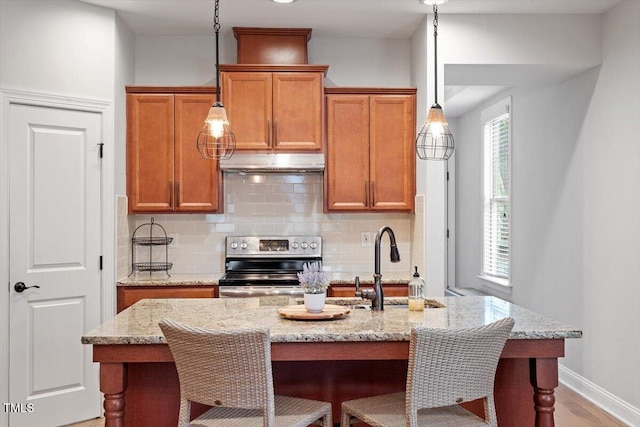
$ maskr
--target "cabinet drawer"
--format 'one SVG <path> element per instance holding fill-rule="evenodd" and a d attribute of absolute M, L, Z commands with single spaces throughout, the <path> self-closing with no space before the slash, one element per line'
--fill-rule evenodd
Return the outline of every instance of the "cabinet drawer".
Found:
<path fill-rule="evenodd" d="M 147 287 L 143 286 L 137 287 L 126 286 L 128 287 L 118 287 L 117 294 L 117 313 L 125 309 L 141 299 L 152 298 L 211 298 L 218 297 L 218 286 L 175 286 Z"/>

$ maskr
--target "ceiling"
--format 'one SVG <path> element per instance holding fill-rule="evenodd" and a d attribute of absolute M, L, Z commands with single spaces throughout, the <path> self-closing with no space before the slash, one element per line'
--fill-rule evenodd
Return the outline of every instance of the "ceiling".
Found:
<path fill-rule="evenodd" d="M 270 0 L 219 0 L 221 34 L 231 37 L 232 27 L 312 28 L 312 37 L 325 38 L 410 38 L 427 13 L 432 13 L 432 7 L 421 3 L 417 0 L 298 0 L 290 4 L 275 3 Z M 94 4 L 115 10 L 132 32 L 137 35 L 212 36 L 214 0 L 80 0 L 86 3 Z M 549 65 L 545 69 L 522 66 L 477 69 L 449 66 L 445 74 L 447 117 L 457 117 L 474 108 L 490 97 L 512 86 L 562 80 L 582 70 L 559 69 Z M 450 0 L 438 8 L 441 15 L 449 14 L 598 14 L 608 11 L 621 0 Z"/>
<path fill-rule="evenodd" d="M 417 0 L 299 0 L 290 4 L 280 4 L 267 0 L 220 0 L 220 14 L 221 32 L 228 31 L 234 26 L 292 27 L 313 29 L 312 37 L 409 38 L 427 13 L 431 11 L 431 6 L 422 4 Z M 135 35 L 212 35 L 214 0 L 81 0 L 88 3 L 114 9 Z M 603 13 L 621 0 L 450 0 L 439 7 L 440 14 L 453 13 L 529 14 L 552 13 Z"/>

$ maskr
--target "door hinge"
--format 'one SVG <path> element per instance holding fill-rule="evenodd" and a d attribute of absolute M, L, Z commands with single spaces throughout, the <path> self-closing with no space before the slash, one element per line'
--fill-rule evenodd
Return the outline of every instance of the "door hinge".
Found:
<path fill-rule="evenodd" d="M 99 270 L 103 270 L 103 256 L 99 256 Z"/>
<path fill-rule="evenodd" d="M 446 237 L 449 238 L 450 234 L 450 232 L 448 228 L 446 232 Z"/>
<path fill-rule="evenodd" d="M 447 171 L 446 174 L 446 180 L 449 181 L 449 171 Z"/>
<path fill-rule="evenodd" d="M 104 143 L 98 143 L 99 149 L 99 158 L 103 158 L 103 151 Z"/>

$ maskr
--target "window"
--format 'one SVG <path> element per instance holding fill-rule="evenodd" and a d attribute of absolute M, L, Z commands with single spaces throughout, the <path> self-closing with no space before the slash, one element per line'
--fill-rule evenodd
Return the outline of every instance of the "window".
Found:
<path fill-rule="evenodd" d="M 511 179 L 511 99 L 507 98 L 484 110 L 481 114 L 483 133 L 483 261 L 481 278 L 502 285 L 509 285 L 510 269 L 511 237 L 510 233 Z"/>

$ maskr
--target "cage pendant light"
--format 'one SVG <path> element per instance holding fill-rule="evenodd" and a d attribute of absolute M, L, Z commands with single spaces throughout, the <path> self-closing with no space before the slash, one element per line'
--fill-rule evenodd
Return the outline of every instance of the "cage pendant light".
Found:
<path fill-rule="evenodd" d="M 434 103 L 429 110 L 427 117 L 416 139 L 416 153 L 420 159 L 429 160 L 448 160 L 453 153 L 454 149 L 454 139 L 451 133 L 442 108 L 438 103 L 437 92 L 438 94 L 437 73 L 437 51 L 438 19 L 437 4 L 433 4 L 434 20 L 433 22 L 434 28 L 434 95 L 435 93 Z"/>
<path fill-rule="evenodd" d="M 231 131 L 224 106 L 220 100 L 219 43 L 219 32 L 220 28 L 219 19 L 219 0 L 215 1 L 214 21 L 216 56 L 216 101 L 211 107 L 202 129 L 199 133 L 196 144 L 201 157 L 207 159 L 227 159 L 231 157 L 235 151 L 236 145 L 235 135 Z"/>

